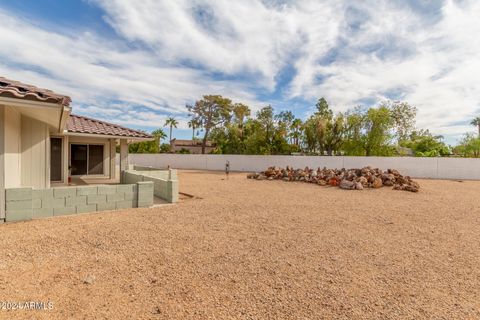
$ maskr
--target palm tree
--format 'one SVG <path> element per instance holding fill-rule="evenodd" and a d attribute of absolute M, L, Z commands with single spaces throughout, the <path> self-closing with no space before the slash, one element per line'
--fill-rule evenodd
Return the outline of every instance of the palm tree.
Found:
<path fill-rule="evenodd" d="M 196 130 L 199 126 L 198 122 L 195 120 L 193 119 L 188 122 L 189 129 L 190 128 L 192 128 L 192 140 L 196 139 L 195 138 L 195 132 Z"/>
<path fill-rule="evenodd" d="M 160 149 L 161 141 L 161 139 L 165 139 L 167 136 L 163 129 L 159 128 L 155 130 L 151 133 L 155 138 L 155 142 L 158 143 L 158 150 Z"/>
<path fill-rule="evenodd" d="M 292 135 L 291 133 L 292 139 L 294 144 L 298 146 L 299 144 L 299 139 L 301 136 L 301 129 L 303 125 L 303 123 L 301 119 L 300 119 L 297 118 L 292 121 L 291 125 Z"/>
<path fill-rule="evenodd" d="M 476 126 L 478 129 L 478 138 L 480 138 L 480 117 L 478 117 L 474 118 L 471 122 L 471 125 Z"/>
<path fill-rule="evenodd" d="M 172 132 L 173 128 L 177 128 L 178 122 L 174 117 L 168 117 L 164 125 L 165 126 L 169 126 L 170 130 L 169 140 L 171 143 L 172 137 Z"/>

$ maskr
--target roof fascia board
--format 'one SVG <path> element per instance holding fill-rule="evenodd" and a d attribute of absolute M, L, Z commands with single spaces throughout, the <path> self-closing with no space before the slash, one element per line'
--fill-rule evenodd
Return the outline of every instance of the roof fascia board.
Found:
<path fill-rule="evenodd" d="M 0 104 L 11 106 L 24 107 L 39 107 L 54 108 L 59 109 L 63 107 L 61 104 L 50 103 L 44 102 L 27 100 L 23 99 L 10 98 L 4 97 L 0 97 Z"/>
<path fill-rule="evenodd" d="M 125 139 L 131 141 L 152 141 L 155 139 L 154 137 L 150 138 L 133 137 L 127 136 L 107 135 L 97 134 L 85 133 L 81 133 L 64 131 L 63 134 L 69 136 L 74 136 L 85 137 L 96 138 L 117 139 Z"/>

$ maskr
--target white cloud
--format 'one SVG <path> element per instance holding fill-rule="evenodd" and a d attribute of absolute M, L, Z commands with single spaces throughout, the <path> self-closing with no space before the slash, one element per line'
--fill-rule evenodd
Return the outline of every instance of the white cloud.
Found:
<path fill-rule="evenodd" d="M 89 33 L 74 35 L 42 29 L 31 22 L 20 19 L 0 10 L 0 42 L 7 45 L 0 46 L 0 75 L 54 90 L 71 96 L 75 104 L 94 104 L 106 110 L 112 108 L 111 101 L 121 101 L 126 105 L 143 105 L 155 111 L 167 114 L 180 114 L 186 111 L 185 104 L 194 101 L 204 94 L 211 93 L 223 94 L 244 102 L 258 104 L 254 96 L 242 82 L 216 80 L 206 75 L 204 71 L 192 68 L 170 66 L 163 63 L 155 56 L 147 51 L 126 49 L 122 45 Z M 138 117 L 132 116 L 130 124 L 139 124 Z M 105 117 L 109 112 L 103 112 Z"/>
<path fill-rule="evenodd" d="M 322 82 L 306 81 L 300 71 L 292 83 L 291 96 L 304 96 L 313 98 L 323 95 L 329 98 L 340 110 L 351 106 L 365 97 L 375 97 L 378 101 L 386 98 L 386 93 L 391 90 L 401 89 L 401 98 L 418 107 L 418 126 L 426 127 L 439 134 L 459 135 L 469 128 L 467 120 L 480 110 L 480 83 L 477 78 L 480 73 L 480 42 L 476 39 L 480 31 L 480 2 L 464 2 L 462 7 L 449 0 L 441 9 L 439 21 L 433 23 L 415 13 L 407 7 L 400 7 L 392 2 L 375 1 L 358 9 L 367 21 L 353 34 L 345 30 L 340 33 L 346 43 L 341 47 L 341 55 L 334 63 L 324 66 L 308 62 L 296 66 L 301 70 L 326 77 Z M 367 46 L 376 47 L 379 51 L 361 50 Z M 464 121 L 466 125 L 449 125 Z"/>
<path fill-rule="evenodd" d="M 158 56 L 171 63 L 189 62 L 202 65 L 210 70 L 229 74 L 244 73 L 254 73 L 258 75 L 258 85 L 271 89 L 275 84 L 274 77 L 283 66 L 291 48 L 300 44 L 296 39 L 296 20 L 292 17 L 289 9 L 268 7 L 258 0 L 235 1 L 221 0 L 212 1 L 202 0 L 191 1 L 183 0 L 175 1 L 163 0 L 157 1 L 139 0 L 133 5 L 129 0 L 97 0 L 107 13 L 106 19 L 118 33 L 131 41 L 139 41 L 156 52 Z"/>

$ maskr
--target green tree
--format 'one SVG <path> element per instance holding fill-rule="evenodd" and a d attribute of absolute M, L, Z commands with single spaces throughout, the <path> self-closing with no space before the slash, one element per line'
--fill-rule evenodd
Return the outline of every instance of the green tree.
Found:
<path fill-rule="evenodd" d="M 386 156 L 394 154 L 394 149 L 391 143 L 394 136 L 394 121 L 391 115 L 390 109 L 386 105 L 382 105 L 377 108 L 364 109 L 361 106 L 347 112 L 345 124 L 345 140 L 342 147 L 346 155 L 367 156 Z"/>
<path fill-rule="evenodd" d="M 171 147 L 170 144 L 164 143 L 162 143 L 159 148 L 159 152 L 162 153 L 169 153 L 171 151 Z"/>
<path fill-rule="evenodd" d="M 339 113 L 329 120 L 325 118 L 324 143 L 324 148 L 329 156 L 336 154 L 339 150 L 343 142 L 346 130 L 345 119 L 343 113 Z"/>
<path fill-rule="evenodd" d="M 263 131 L 263 127 L 261 123 L 256 119 L 248 119 L 245 124 L 244 129 L 245 127 L 245 154 L 269 154 L 269 150 L 265 140 L 265 134 Z"/>
<path fill-rule="evenodd" d="M 243 127 L 245 120 L 250 116 L 251 112 L 250 108 L 246 105 L 241 103 L 235 103 L 233 106 L 233 112 L 235 119 L 235 120 L 239 127 Z"/>
<path fill-rule="evenodd" d="M 342 149 L 346 155 L 351 156 L 359 156 L 364 155 L 363 142 L 363 129 L 365 121 L 365 113 L 361 107 L 357 107 L 352 110 L 348 111 L 346 115 L 346 119 L 345 138 L 342 147 Z"/>
<path fill-rule="evenodd" d="M 200 127 L 204 129 L 204 136 L 202 140 L 202 154 L 205 154 L 206 143 L 210 133 L 214 128 L 231 120 L 233 107 L 232 105 L 232 101 L 219 95 L 205 95 L 202 99 L 197 101 L 194 105 L 187 105 L 187 108 L 192 119 L 198 123 Z"/>
<path fill-rule="evenodd" d="M 190 150 L 183 148 L 180 149 L 180 150 L 175 153 L 182 154 L 189 154 L 191 153 Z"/>
<path fill-rule="evenodd" d="M 247 118 L 250 116 L 251 112 L 250 108 L 248 106 L 241 103 L 235 103 L 233 107 L 233 112 L 235 119 L 236 124 L 240 135 L 240 139 L 243 145 L 244 137 L 244 124 Z M 242 146 L 243 150 L 244 146 Z"/>
<path fill-rule="evenodd" d="M 238 127 L 232 123 L 228 123 L 223 126 L 212 129 L 210 136 L 210 139 L 214 141 L 216 145 L 216 153 L 229 154 L 242 154 L 244 151 L 244 147 L 240 138 Z"/>
<path fill-rule="evenodd" d="M 471 125 L 476 126 L 478 130 L 478 138 L 480 138 L 480 117 L 478 117 L 474 118 L 471 122 Z"/>
<path fill-rule="evenodd" d="M 296 118 L 292 121 L 291 126 L 291 138 L 294 145 L 299 146 L 299 142 L 302 135 L 302 133 L 303 123 L 301 119 Z"/>
<path fill-rule="evenodd" d="M 480 138 L 476 137 L 475 136 L 475 135 L 471 133 L 467 133 L 462 139 L 459 144 L 454 149 L 454 153 L 460 155 L 464 157 L 472 157 L 476 158 L 480 157 Z"/>
<path fill-rule="evenodd" d="M 410 133 L 409 137 L 401 142 L 400 146 L 410 148 L 414 152 L 415 156 L 424 157 L 429 157 L 446 156 L 450 154 L 450 148 L 442 141 L 443 137 L 439 135 L 435 136 L 430 133 L 429 130 L 418 130 Z"/>
<path fill-rule="evenodd" d="M 388 101 L 383 104 L 390 109 L 391 115 L 395 129 L 398 143 L 407 138 L 410 133 L 411 133 L 415 126 L 415 122 L 417 110 L 416 107 L 410 105 L 406 102 L 394 102 Z"/>
<path fill-rule="evenodd" d="M 274 129 L 274 115 L 272 106 L 268 105 L 258 111 L 256 116 L 257 120 L 260 124 L 262 133 L 263 131 L 264 137 L 263 142 L 269 154 L 272 152 L 271 147 L 273 139 Z"/>
<path fill-rule="evenodd" d="M 302 139 L 305 146 L 308 153 L 314 153 L 316 152 L 318 143 L 317 142 L 317 132 L 316 119 L 313 117 L 311 117 L 305 121 L 302 127 L 303 135 Z"/>
<path fill-rule="evenodd" d="M 391 133 L 390 133 L 393 128 L 394 122 L 390 110 L 387 106 L 383 105 L 377 108 L 370 108 L 367 112 L 365 118 L 365 133 L 363 136 L 363 145 L 366 156 L 382 156 L 391 155 L 392 149 L 390 143 L 393 137 Z"/>
<path fill-rule="evenodd" d="M 285 137 L 287 139 L 291 137 L 291 130 L 292 124 L 295 118 L 292 112 L 290 111 L 281 111 L 281 112 L 275 115 L 274 118 L 277 122 L 277 124 L 279 127 L 280 133 L 284 135 L 284 139 Z"/>
<path fill-rule="evenodd" d="M 143 142 L 138 142 L 129 144 L 128 149 L 129 147 L 129 153 L 158 153 L 158 148 L 155 142 L 156 141 L 141 141 Z"/>
<path fill-rule="evenodd" d="M 325 153 L 325 140 L 327 128 L 327 123 L 329 120 L 323 116 L 319 114 L 314 114 L 312 117 L 314 125 L 315 135 L 318 148 L 320 155 L 324 155 Z"/>
<path fill-rule="evenodd" d="M 316 114 L 325 119 L 331 119 L 333 116 L 333 112 L 330 108 L 326 99 L 322 97 L 322 98 L 319 99 L 316 105 L 316 110 L 317 108 Z"/>
<path fill-rule="evenodd" d="M 229 121 L 225 121 L 222 126 L 218 126 L 212 130 L 210 137 L 215 143 L 217 147 L 216 152 L 227 154 L 244 154 L 246 149 L 245 142 L 245 123 L 250 115 L 250 107 L 240 103 L 234 103 L 232 110 L 233 116 Z"/>
<path fill-rule="evenodd" d="M 341 113 L 334 115 L 325 98 L 320 98 L 317 103 L 316 106 L 317 111 L 306 121 L 304 128 L 304 141 L 309 152 L 314 152 L 318 149 L 319 153 L 322 155 L 326 154 L 331 155 L 338 154 L 344 141 L 344 137 L 346 132 L 345 119 L 344 115 Z"/>
<path fill-rule="evenodd" d="M 145 141 L 134 143 L 129 144 L 129 152 L 132 153 L 158 153 L 159 151 L 160 139 L 165 138 L 166 136 L 162 129 L 156 129 L 158 130 L 154 130 L 151 134 L 156 138 L 152 141 Z"/>

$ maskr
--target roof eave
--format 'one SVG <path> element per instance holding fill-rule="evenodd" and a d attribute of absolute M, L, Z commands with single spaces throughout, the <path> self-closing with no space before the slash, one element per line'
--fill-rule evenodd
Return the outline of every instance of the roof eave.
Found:
<path fill-rule="evenodd" d="M 77 136 L 95 138 L 116 139 L 125 139 L 134 142 L 148 141 L 152 141 L 156 138 L 152 137 L 136 137 L 130 136 L 110 135 L 98 134 L 90 133 L 72 132 L 68 131 L 64 131 L 64 135 L 71 136 Z"/>
<path fill-rule="evenodd" d="M 5 97 L 0 96 L 0 104 L 10 105 L 10 106 L 31 107 L 36 107 L 40 106 L 43 107 L 56 108 L 60 108 L 64 107 L 62 104 L 32 100 L 21 99 L 17 98 Z"/>
<path fill-rule="evenodd" d="M 62 124 L 64 113 L 68 113 L 65 119 L 65 123 L 71 111 L 71 107 L 56 103 L 36 101 L 37 100 L 29 100 L 7 97 L 0 96 L 0 105 L 4 105 L 26 110 L 39 110 L 38 108 L 46 108 L 40 110 L 50 111 L 55 111 L 57 110 L 61 112 L 59 119 L 51 119 L 51 121 L 39 120 L 45 122 L 50 126 L 61 132 L 64 130 L 66 124 L 63 124 Z M 35 118 L 35 116 L 27 115 L 30 117 Z"/>

